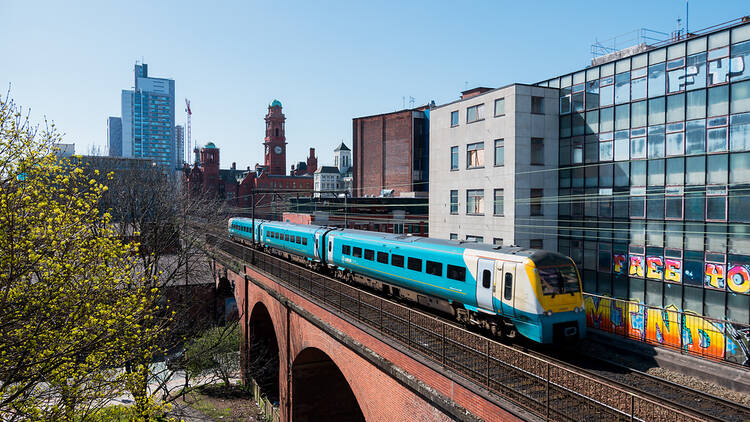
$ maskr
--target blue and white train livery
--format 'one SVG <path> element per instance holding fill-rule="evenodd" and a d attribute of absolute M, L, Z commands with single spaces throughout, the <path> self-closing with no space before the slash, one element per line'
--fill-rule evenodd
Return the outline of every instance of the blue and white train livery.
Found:
<path fill-rule="evenodd" d="M 328 268 L 339 277 L 349 281 L 367 285 L 391 295 L 451 314 L 461 322 L 486 328 L 494 334 L 513 336 L 518 333 L 535 342 L 548 343 L 584 337 L 586 329 L 580 278 L 572 259 L 558 253 L 517 247 L 498 247 L 482 244 L 433 239 L 365 231 L 257 220 L 254 232 L 251 219 L 233 217 L 229 222 L 230 238 L 246 242 L 254 239 L 257 246 L 317 269 Z"/>

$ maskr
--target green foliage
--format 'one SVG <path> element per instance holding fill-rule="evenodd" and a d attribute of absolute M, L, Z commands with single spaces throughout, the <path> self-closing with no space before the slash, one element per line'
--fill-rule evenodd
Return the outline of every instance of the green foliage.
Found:
<path fill-rule="evenodd" d="M 138 244 L 123 243 L 116 234 L 108 213 L 100 210 L 98 204 L 107 187 L 86 175 L 84 171 L 73 163 L 56 157 L 54 145 L 62 140 L 52 125 L 38 131 L 13 103 L 0 98 L 0 414 L 4 420 L 23 419 L 71 419 L 82 411 L 94 413 L 111 397 L 121 394 L 127 383 L 139 381 L 130 374 L 116 369 L 144 356 L 150 357 L 158 350 L 152 340 L 160 334 L 148 322 L 153 320 L 154 304 L 159 292 L 150 279 L 142 276 L 133 260 Z M 144 403 L 144 410 L 153 403 Z"/>
<path fill-rule="evenodd" d="M 239 324 L 235 322 L 222 327 L 216 327 L 206 330 L 197 338 L 189 343 L 183 356 L 185 368 L 190 376 L 196 378 L 202 378 L 217 377 L 229 386 L 232 375 L 239 371 L 239 357 L 240 335 Z"/>

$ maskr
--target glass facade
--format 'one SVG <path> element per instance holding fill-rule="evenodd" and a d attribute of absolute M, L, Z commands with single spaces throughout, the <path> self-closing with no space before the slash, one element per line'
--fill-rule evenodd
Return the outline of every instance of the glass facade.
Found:
<path fill-rule="evenodd" d="M 559 87 L 560 133 L 559 152 L 558 249 L 575 260 L 584 278 L 584 290 L 588 292 L 668 308 L 690 311 L 712 317 L 750 324 L 750 23 L 609 62 L 544 82 L 540 86 Z"/>

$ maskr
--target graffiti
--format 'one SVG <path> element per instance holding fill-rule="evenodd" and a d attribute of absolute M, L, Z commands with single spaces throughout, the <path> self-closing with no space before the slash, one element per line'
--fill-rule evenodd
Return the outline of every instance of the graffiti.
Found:
<path fill-rule="evenodd" d="M 680 260 L 670 259 L 666 258 L 665 261 L 665 267 L 664 280 L 670 282 L 681 283 L 682 279 L 682 263 Z"/>
<path fill-rule="evenodd" d="M 709 263 L 705 263 L 704 282 L 706 287 L 725 290 L 724 269 L 725 271 L 724 265 Z"/>
<path fill-rule="evenodd" d="M 643 256 L 639 255 L 630 255 L 629 271 L 629 275 L 631 276 L 644 277 L 644 267 Z"/>
<path fill-rule="evenodd" d="M 624 336 L 640 341 L 681 350 L 686 353 L 713 359 L 730 361 L 750 366 L 750 327 L 745 326 L 739 327 L 724 321 L 709 320 L 691 312 L 683 312 L 673 305 L 663 309 L 648 307 L 642 304 L 620 300 L 586 295 L 585 300 L 587 326 L 593 328 Z"/>
<path fill-rule="evenodd" d="M 735 293 L 741 293 L 746 294 L 750 293 L 750 267 L 745 265 L 730 265 L 727 274 L 727 286 L 729 290 Z"/>
<path fill-rule="evenodd" d="M 663 258 L 660 256 L 650 256 L 646 258 L 646 266 L 647 270 L 646 275 L 647 278 L 652 279 L 662 280 L 663 276 L 663 271 L 664 267 L 663 262 Z"/>
<path fill-rule="evenodd" d="M 623 254 L 613 254 L 613 272 L 616 274 L 624 274 L 627 260 L 627 255 Z"/>

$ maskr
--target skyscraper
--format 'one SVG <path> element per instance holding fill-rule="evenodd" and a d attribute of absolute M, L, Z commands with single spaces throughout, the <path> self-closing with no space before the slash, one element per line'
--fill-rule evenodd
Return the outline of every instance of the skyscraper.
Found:
<path fill-rule="evenodd" d="M 122 155 L 128 157 L 149 158 L 161 165 L 167 167 L 174 167 L 178 165 L 175 136 L 175 81 L 171 79 L 149 77 L 147 64 L 136 64 L 134 70 L 134 90 L 123 90 L 121 99 L 122 113 Z"/>
<path fill-rule="evenodd" d="M 184 127 L 181 125 L 177 125 L 174 130 L 175 138 L 175 160 L 176 168 L 180 168 L 185 160 L 184 153 L 185 146 L 184 143 Z"/>
<path fill-rule="evenodd" d="M 108 155 L 114 157 L 123 155 L 122 134 L 122 119 L 119 117 L 115 117 L 109 116 L 107 123 L 107 135 Z"/>

